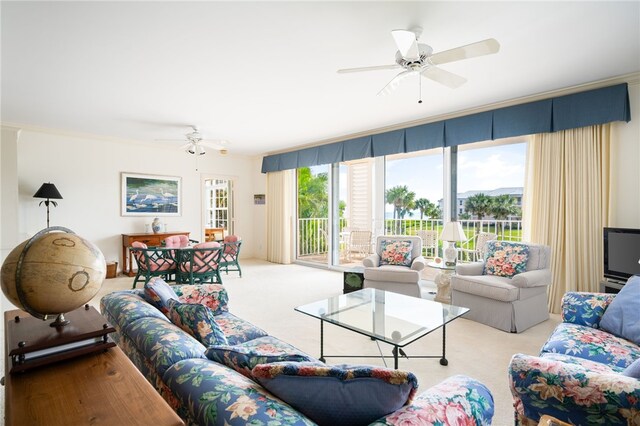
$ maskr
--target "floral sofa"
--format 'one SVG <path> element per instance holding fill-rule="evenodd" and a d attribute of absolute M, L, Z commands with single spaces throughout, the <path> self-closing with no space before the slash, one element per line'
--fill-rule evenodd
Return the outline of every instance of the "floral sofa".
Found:
<path fill-rule="evenodd" d="M 526 426 L 537 425 L 540 417 L 546 414 L 568 423 L 578 425 L 640 425 L 640 382 L 637 371 L 640 364 L 640 346 L 632 341 L 614 335 L 602 328 L 603 316 L 617 296 L 613 294 L 568 292 L 562 300 L 562 323 L 558 325 L 541 350 L 540 356 L 514 355 L 509 366 L 510 386 L 519 423 Z M 636 328 L 640 323 L 640 310 L 631 313 L 629 325 L 635 320 Z M 634 298 L 640 300 L 640 287 L 636 287 Z M 635 370 L 635 376 L 629 374 L 629 370 Z"/>
<path fill-rule="evenodd" d="M 101 299 L 101 311 L 116 329 L 112 336 L 118 345 L 169 404 L 189 425 L 315 425 L 313 421 L 272 394 L 254 380 L 248 372 L 240 372 L 207 358 L 204 354 L 208 349 L 193 337 L 170 322 L 166 315 L 145 300 L 144 289 L 114 292 Z M 465 376 L 453 376 L 432 387 L 414 398 L 410 403 L 372 423 L 378 426 L 389 425 L 447 425 L 452 424 L 489 425 L 493 416 L 493 401 L 490 391 L 482 384 Z M 228 296 L 222 284 L 171 286 L 181 302 L 208 306 L 213 312 L 216 322 L 224 332 L 228 345 L 248 345 L 268 347 L 291 346 L 271 336 L 259 328 L 235 316 L 228 311 Z M 265 365 L 260 363 L 254 370 Z M 325 365 L 314 359 L 314 363 Z"/>

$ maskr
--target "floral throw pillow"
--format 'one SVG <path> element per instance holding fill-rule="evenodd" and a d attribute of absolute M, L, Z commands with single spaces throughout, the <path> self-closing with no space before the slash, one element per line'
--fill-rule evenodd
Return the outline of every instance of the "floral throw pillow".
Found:
<path fill-rule="evenodd" d="M 380 367 L 364 365 L 322 365 L 306 362 L 278 362 L 267 364 L 258 364 L 252 371 L 253 377 L 269 391 L 320 425 L 366 425 L 412 402 L 418 386 L 417 379 L 412 373 Z"/>
<path fill-rule="evenodd" d="M 194 337 L 206 347 L 217 345 L 226 345 L 228 342 L 223 332 L 216 322 L 212 310 L 204 305 L 198 304 L 190 304 L 184 303 L 171 299 L 168 304 L 168 317 L 172 323 Z"/>
<path fill-rule="evenodd" d="M 488 244 L 485 259 L 483 273 L 485 275 L 492 275 L 510 278 L 517 274 L 525 272 L 529 254 L 529 247 L 523 244 L 503 241 L 490 241 Z"/>
<path fill-rule="evenodd" d="M 381 244 L 380 265 L 394 265 L 411 266 L 412 259 L 411 254 L 413 245 L 412 241 L 407 240 L 403 241 L 399 240 L 382 240 Z"/>
<path fill-rule="evenodd" d="M 210 346 L 205 353 L 209 359 L 227 366 L 252 379 L 251 371 L 257 364 L 266 364 L 276 362 L 288 361 L 297 362 L 315 362 L 324 365 L 314 358 L 304 353 L 292 346 L 271 336 L 266 336 L 255 339 L 234 346 L 224 345 Z"/>

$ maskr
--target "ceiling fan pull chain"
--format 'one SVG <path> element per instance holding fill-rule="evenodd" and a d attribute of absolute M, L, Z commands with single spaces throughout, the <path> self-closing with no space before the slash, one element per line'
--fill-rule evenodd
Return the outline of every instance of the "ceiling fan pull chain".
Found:
<path fill-rule="evenodd" d="M 422 96 L 421 81 L 422 83 L 421 75 L 422 74 L 418 73 L 419 85 L 419 97 L 418 104 L 421 104 L 422 102 Z"/>

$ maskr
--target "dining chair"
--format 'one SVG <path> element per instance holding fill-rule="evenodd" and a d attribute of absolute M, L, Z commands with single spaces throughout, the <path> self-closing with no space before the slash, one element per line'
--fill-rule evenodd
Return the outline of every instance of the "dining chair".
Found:
<path fill-rule="evenodd" d="M 220 268 L 224 268 L 227 275 L 229 270 L 234 271 L 238 271 L 241 278 L 242 274 L 241 268 L 239 264 L 239 255 L 242 242 L 241 238 L 237 236 L 233 235 L 229 235 L 224 238 L 223 247 L 223 251 L 220 262 Z M 228 269 L 231 267 L 233 269 Z"/>
<path fill-rule="evenodd" d="M 173 235 L 165 238 L 164 243 L 164 248 L 179 248 L 188 247 L 190 241 L 187 235 Z"/>
<path fill-rule="evenodd" d="M 134 241 L 131 246 L 130 249 L 137 264 L 138 269 L 133 284 L 133 288 L 136 288 L 137 282 L 144 278 L 145 285 L 152 277 L 158 276 L 162 277 L 167 281 L 171 281 L 171 276 L 176 273 L 176 267 L 177 263 L 175 257 L 175 250 L 165 248 L 153 247 L 149 247 L 142 242 Z"/>
<path fill-rule="evenodd" d="M 219 271 L 222 252 L 222 246 L 217 242 L 204 242 L 193 246 L 193 247 L 176 250 L 178 256 L 176 274 L 176 281 L 180 283 L 187 283 L 191 284 L 202 283 L 222 283 Z"/>

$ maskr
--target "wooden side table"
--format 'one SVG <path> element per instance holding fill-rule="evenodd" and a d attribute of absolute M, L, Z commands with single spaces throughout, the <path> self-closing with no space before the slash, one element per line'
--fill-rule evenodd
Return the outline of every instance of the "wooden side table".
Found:
<path fill-rule="evenodd" d="M 182 421 L 118 347 L 113 347 L 104 352 L 100 352 L 83 356 L 19 373 L 9 374 L 9 356 L 5 360 L 5 421 L 7 426 L 20 425 L 36 426 L 41 425 L 53 426 L 80 425 L 185 425 Z M 22 311 L 14 310 L 5 312 L 5 324 L 17 315 L 26 316 Z M 5 352 L 8 349 L 5 340 Z"/>

